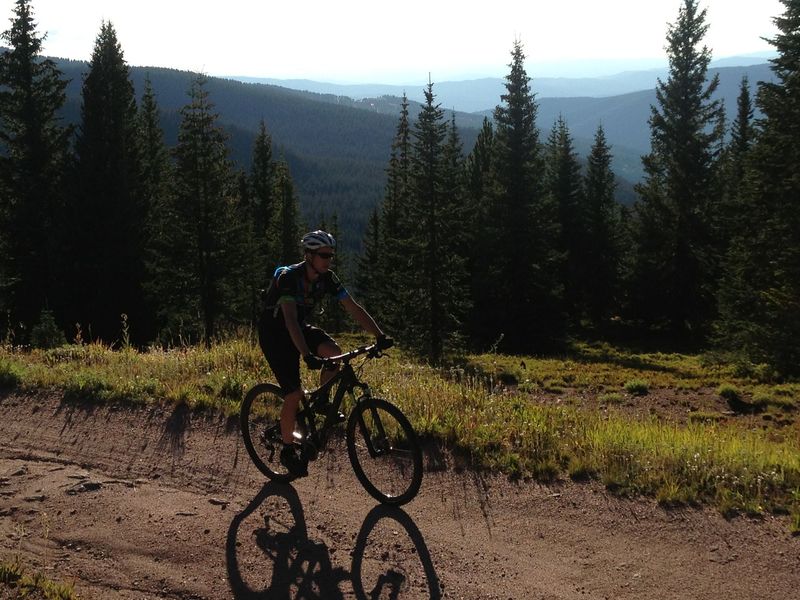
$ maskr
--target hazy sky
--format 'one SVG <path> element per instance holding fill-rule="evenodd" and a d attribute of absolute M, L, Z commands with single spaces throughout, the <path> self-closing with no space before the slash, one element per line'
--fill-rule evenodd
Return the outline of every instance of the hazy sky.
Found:
<path fill-rule="evenodd" d="M 140 0 L 32 0 L 39 33 L 46 33 L 44 54 L 88 61 L 103 19 L 113 22 L 127 62 L 135 66 L 161 66 L 221 75 L 285 78 L 306 78 L 330 82 L 425 83 L 429 72 L 434 82 L 483 76 L 505 76 L 514 39 L 523 41 L 529 76 L 610 74 L 621 68 L 597 65 L 576 72 L 575 60 L 663 59 L 667 24 L 675 21 L 683 0 L 404 0 L 393 2 L 382 0 Z M 777 32 L 771 19 L 784 11 L 780 0 L 701 0 L 700 6 L 708 9 L 709 31 L 704 41 L 716 58 L 772 50 L 761 36 L 771 37 Z M 8 28 L 15 0 L 0 0 L 0 19 L 3 31 Z"/>

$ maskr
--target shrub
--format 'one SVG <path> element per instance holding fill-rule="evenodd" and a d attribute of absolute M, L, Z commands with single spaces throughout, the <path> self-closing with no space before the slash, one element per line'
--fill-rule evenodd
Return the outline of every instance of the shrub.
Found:
<path fill-rule="evenodd" d="M 66 344 L 66 339 L 63 332 L 58 326 L 54 318 L 52 311 L 45 309 L 41 313 L 38 323 L 31 329 L 31 344 L 34 348 L 47 349 L 55 348 Z"/>
<path fill-rule="evenodd" d="M 606 404 L 619 404 L 623 402 L 624 398 L 622 394 L 618 393 L 607 393 L 600 396 L 599 399 L 600 402 Z"/>
<path fill-rule="evenodd" d="M 718 387 L 717 392 L 718 395 L 730 403 L 733 402 L 741 401 L 741 396 L 739 390 L 734 385 L 730 384 L 723 384 Z"/>
<path fill-rule="evenodd" d="M 717 422 L 721 421 L 725 417 L 721 414 L 716 412 L 711 412 L 695 411 L 689 413 L 688 418 L 690 422 L 696 422 L 700 423 L 707 422 Z"/>
<path fill-rule="evenodd" d="M 95 374 L 82 374 L 66 384 L 63 397 L 65 402 L 105 402 L 111 400 L 113 393 L 113 387 L 102 378 Z"/>
<path fill-rule="evenodd" d="M 633 379 L 625 383 L 624 388 L 627 392 L 633 395 L 640 396 L 647 395 L 649 391 L 649 387 L 647 382 L 643 380 L 639 379 Z"/>
<path fill-rule="evenodd" d="M 0 389 L 12 389 L 18 386 L 21 380 L 20 374 L 13 364 L 3 360 L 0 360 Z"/>

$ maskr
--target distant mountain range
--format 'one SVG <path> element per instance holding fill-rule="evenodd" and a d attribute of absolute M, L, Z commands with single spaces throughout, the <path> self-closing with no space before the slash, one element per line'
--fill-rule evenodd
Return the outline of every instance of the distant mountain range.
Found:
<path fill-rule="evenodd" d="M 659 79 L 667 80 L 667 69 L 627 72 L 608 77 L 572 79 L 560 78 L 532 78 L 532 87 L 539 105 L 538 124 L 545 137 L 558 117 L 564 116 L 575 142 L 576 150 L 581 157 L 588 154 L 597 126 L 602 123 L 614 156 L 614 171 L 622 179 L 620 187 L 621 201 L 628 203 L 633 199 L 632 184 L 642 178 L 641 156 L 649 151 L 650 143 L 649 119 L 652 105 L 656 103 L 655 88 Z M 505 90 L 504 79 L 496 78 L 456 82 L 433 83 L 436 100 L 444 108 L 456 111 L 456 123 L 461 129 L 479 129 L 484 117 L 492 118 L 492 112 Z M 303 80 L 282 82 L 293 89 L 308 88 L 306 92 L 322 101 L 390 115 L 398 115 L 401 94 L 406 91 L 404 87 L 376 85 L 342 86 Z M 775 81 L 769 64 L 763 63 L 744 66 L 717 66 L 709 70 L 709 78 L 719 74 L 720 84 L 715 96 L 723 100 L 730 119 L 734 115 L 742 77 L 747 75 L 753 98 L 759 81 Z M 420 87 L 417 97 L 407 92 L 412 104 L 421 101 L 422 91 Z M 715 64 L 724 65 L 736 59 L 726 59 Z M 477 106 L 485 107 L 477 111 L 465 110 Z M 350 91 L 353 97 L 337 92 Z"/>
<path fill-rule="evenodd" d="M 539 99 L 548 98 L 591 97 L 597 98 L 621 95 L 644 90 L 653 90 L 659 78 L 665 81 L 669 70 L 665 67 L 655 69 L 623 71 L 612 75 L 576 78 L 560 77 L 537 77 L 535 72 L 528 72 L 532 79 L 532 90 Z M 228 78 L 249 83 L 261 83 L 326 95 L 341 96 L 357 100 L 389 96 L 401 97 L 405 93 L 411 101 L 424 102 L 425 83 L 398 85 L 374 84 L 337 84 L 301 79 L 279 79 L 231 76 Z M 455 81 L 433 82 L 437 100 L 445 109 L 463 112 L 479 112 L 494 108 L 498 103 L 501 94 L 505 92 L 505 79 L 497 77 Z M 726 57 L 711 63 L 712 71 L 718 68 L 764 66 L 770 53 L 757 56 Z"/>

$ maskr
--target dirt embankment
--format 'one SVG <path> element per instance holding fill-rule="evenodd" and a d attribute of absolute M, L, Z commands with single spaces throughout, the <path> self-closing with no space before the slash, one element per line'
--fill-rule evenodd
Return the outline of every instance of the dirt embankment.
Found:
<path fill-rule="evenodd" d="M 790 537 L 786 522 L 776 519 L 727 521 L 711 510 L 664 511 L 648 500 L 626 501 L 611 497 L 595 484 L 540 485 L 451 469 L 427 472 L 420 495 L 402 510 L 378 507 L 357 482 L 341 446 L 332 449 L 311 466 L 310 476 L 289 487 L 267 483 L 247 459 L 235 421 L 194 415 L 183 409 L 68 406 L 56 395 L 0 394 L 0 554 L 5 560 L 15 555 L 54 578 L 74 582 L 81 599 L 241 599 L 436 598 L 493 599 L 790 599 L 800 590 L 800 538 Z"/>

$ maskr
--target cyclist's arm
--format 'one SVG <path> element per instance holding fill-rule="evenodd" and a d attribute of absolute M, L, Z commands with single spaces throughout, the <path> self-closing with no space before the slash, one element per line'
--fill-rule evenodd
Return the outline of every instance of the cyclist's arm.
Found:
<path fill-rule="evenodd" d="M 340 302 L 350 316 L 367 332 L 373 335 L 377 338 L 381 337 L 383 333 L 374 320 L 364 308 L 356 302 L 348 295 L 341 299 Z"/>
<path fill-rule="evenodd" d="M 281 304 L 281 308 L 285 324 L 292 341 L 302 356 L 305 356 L 311 352 L 302 333 L 298 321 L 296 304 L 293 302 L 285 302 Z"/>

